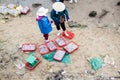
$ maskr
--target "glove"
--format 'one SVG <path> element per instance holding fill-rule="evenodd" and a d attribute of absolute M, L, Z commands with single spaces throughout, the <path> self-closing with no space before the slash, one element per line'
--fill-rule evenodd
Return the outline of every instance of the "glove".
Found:
<path fill-rule="evenodd" d="M 69 20 L 69 16 L 66 16 L 67 22 Z"/>

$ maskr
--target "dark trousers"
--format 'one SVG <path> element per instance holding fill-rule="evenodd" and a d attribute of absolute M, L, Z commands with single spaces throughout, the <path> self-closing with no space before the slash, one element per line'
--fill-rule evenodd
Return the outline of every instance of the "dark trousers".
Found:
<path fill-rule="evenodd" d="M 64 3 L 64 0 L 61 0 L 59 1 Z"/>
<path fill-rule="evenodd" d="M 45 40 L 48 40 L 48 36 L 50 35 L 47 34 L 42 35 L 44 36 Z"/>
<path fill-rule="evenodd" d="M 63 23 L 55 23 L 57 30 L 60 30 L 60 26 L 64 32 L 66 29 L 64 21 Z"/>

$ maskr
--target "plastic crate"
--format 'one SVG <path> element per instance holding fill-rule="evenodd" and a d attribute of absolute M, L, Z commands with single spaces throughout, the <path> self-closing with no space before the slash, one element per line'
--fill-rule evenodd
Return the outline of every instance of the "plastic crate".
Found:
<path fill-rule="evenodd" d="M 66 45 L 66 41 L 65 40 L 62 36 L 60 36 L 56 38 L 55 41 L 58 45 L 58 46 L 62 47 Z"/>
<path fill-rule="evenodd" d="M 23 52 L 32 52 L 36 50 L 36 45 L 33 43 L 25 43 L 24 45 L 23 43 L 21 48 Z"/>
<path fill-rule="evenodd" d="M 21 12 L 21 13 L 25 15 L 29 13 L 28 12 L 30 11 L 30 8 L 28 7 L 24 7 Z"/>
<path fill-rule="evenodd" d="M 47 46 L 50 51 L 55 51 L 57 48 L 56 43 L 55 45 L 54 41 L 50 41 L 46 43 Z"/>
<path fill-rule="evenodd" d="M 45 54 L 49 53 L 50 52 L 48 48 L 45 44 L 41 44 L 38 48 L 39 48 L 39 50 L 42 55 Z"/>
<path fill-rule="evenodd" d="M 25 65 L 25 67 L 26 69 L 31 70 L 35 69 L 40 62 L 40 59 L 38 57 L 36 58 L 37 62 L 36 65 L 32 66 L 31 67 L 28 61 Z"/>
<path fill-rule="evenodd" d="M 74 38 L 74 33 L 70 31 L 67 31 L 68 36 L 63 33 L 65 32 L 62 32 L 62 36 L 64 36 L 66 38 L 70 39 Z"/>
<path fill-rule="evenodd" d="M 55 59 L 53 60 L 56 60 L 60 62 L 61 62 L 66 52 L 66 51 L 60 49 L 58 50 L 57 50 L 53 58 Z"/>
<path fill-rule="evenodd" d="M 71 54 L 72 53 L 79 48 L 78 44 L 76 44 L 76 43 L 72 41 L 70 42 L 65 46 L 63 47 L 67 52 Z"/>

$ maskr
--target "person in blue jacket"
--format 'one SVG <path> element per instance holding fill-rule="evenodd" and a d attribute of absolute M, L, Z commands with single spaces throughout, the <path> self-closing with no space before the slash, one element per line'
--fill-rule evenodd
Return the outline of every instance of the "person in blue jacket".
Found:
<path fill-rule="evenodd" d="M 52 7 L 54 8 L 52 9 L 50 15 L 54 22 L 58 31 L 58 35 L 57 33 L 58 37 L 61 33 L 61 29 L 60 31 L 61 27 L 62 29 L 63 30 L 65 35 L 68 36 L 69 36 L 67 33 L 65 24 L 65 20 L 67 20 L 68 22 L 69 16 L 67 9 L 65 7 L 64 3 L 60 2 L 55 2 Z"/>
<path fill-rule="evenodd" d="M 37 16 L 36 20 L 38 21 L 38 25 L 41 32 L 42 33 L 46 43 L 47 42 L 48 42 L 49 33 L 53 30 L 52 29 L 51 23 L 48 18 L 46 14 L 48 13 L 48 9 L 43 8 L 45 7 L 40 7 L 37 12 L 36 14 Z"/>

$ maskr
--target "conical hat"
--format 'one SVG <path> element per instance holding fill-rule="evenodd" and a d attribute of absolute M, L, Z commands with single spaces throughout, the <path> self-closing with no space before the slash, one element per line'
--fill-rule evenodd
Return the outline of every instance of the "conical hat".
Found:
<path fill-rule="evenodd" d="M 36 15 L 39 16 L 46 16 L 47 12 L 48 14 L 48 9 L 43 8 L 45 7 L 40 7 L 37 12 Z"/>
<path fill-rule="evenodd" d="M 60 12 L 64 10 L 65 10 L 65 6 L 64 3 L 60 2 L 55 2 L 52 7 L 53 7 L 54 10 L 58 12 Z"/>

